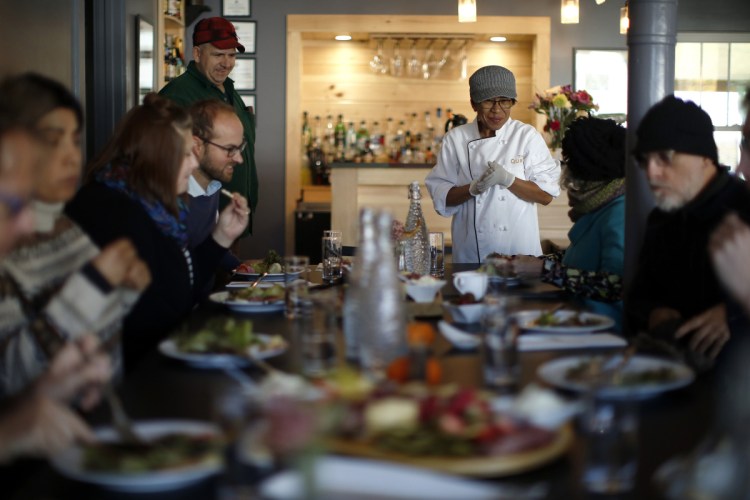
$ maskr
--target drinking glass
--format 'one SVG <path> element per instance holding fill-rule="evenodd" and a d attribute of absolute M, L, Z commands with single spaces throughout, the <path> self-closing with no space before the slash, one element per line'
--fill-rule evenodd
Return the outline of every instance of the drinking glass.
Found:
<path fill-rule="evenodd" d="M 325 230 L 322 239 L 322 262 L 323 268 L 322 277 L 324 281 L 333 282 L 341 278 L 342 274 L 342 235 L 341 231 L 331 230 Z"/>
<path fill-rule="evenodd" d="M 638 402 L 623 400 L 609 400 L 598 396 L 593 392 L 587 398 L 586 410 L 583 416 L 583 430 L 586 440 L 586 451 L 582 478 L 584 486 L 589 492 L 599 494 L 613 494 L 622 493 L 632 490 L 635 483 L 637 467 L 638 417 Z"/>
<path fill-rule="evenodd" d="M 284 257 L 284 264 L 285 290 L 285 311 L 287 318 L 307 317 L 311 315 L 312 309 L 308 285 L 308 279 L 309 257 L 295 255 Z"/>
<path fill-rule="evenodd" d="M 444 267 L 444 236 L 442 232 L 429 232 L 430 258 L 430 274 L 434 277 L 440 278 L 444 277 L 445 268 Z"/>
<path fill-rule="evenodd" d="M 400 53 L 400 42 L 396 41 L 394 49 L 393 55 L 390 62 L 391 70 L 391 74 L 396 77 L 399 77 L 403 75 L 404 65 L 404 60 Z"/>
<path fill-rule="evenodd" d="M 508 302 L 506 297 L 498 295 L 486 295 L 484 302 L 485 307 L 482 322 L 482 359 L 485 384 L 494 389 L 504 392 L 512 392 L 517 386 L 520 373 L 520 367 L 518 359 L 517 343 L 518 327 L 512 315 L 508 313 Z"/>

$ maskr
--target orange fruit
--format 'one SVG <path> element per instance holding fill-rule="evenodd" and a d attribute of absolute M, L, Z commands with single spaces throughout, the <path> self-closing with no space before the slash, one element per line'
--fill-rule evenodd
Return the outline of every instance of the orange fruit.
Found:
<path fill-rule="evenodd" d="M 401 383 L 406 382 L 409 376 L 409 358 L 405 356 L 404 357 L 400 357 L 391 362 L 387 369 L 386 374 L 388 379 Z"/>
<path fill-rule="evenodd" d="M 410 322 L 407 326 L 407 338 L 410 345 L 429 345 L 433 343 L 436 336 L 434 328 L 432 324 L 425 322 Z"/>
<path fill-rule="evenodd" d="M 430 357 L 427 361 L 426 368 L 426 382 L 431 385 L 436 385 L 440 384 L 442 376 L 442 369 L 440 363 L 438 359 L 434 357 Z"/>

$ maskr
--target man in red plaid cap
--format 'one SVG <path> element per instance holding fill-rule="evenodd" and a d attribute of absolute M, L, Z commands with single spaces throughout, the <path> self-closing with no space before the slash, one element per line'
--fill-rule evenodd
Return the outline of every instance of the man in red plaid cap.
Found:
<path fill-rule="evenodd" d="M 258 202 L 258 182 L 254 154 L 255 128 L 255 117 L 252 110 L 245 106 L 240 95 L 235 90 L 233 81 L 229 76 L 235 65 L 237 52 L 244 53 L 245 47 L 240 43 L 233 24 L 220 16 L 203 19 L 196 24 L 193 33 L 193 60 L 189 63 L 185 73 L 169 82 L 159 93 L 186 107 L 190 107 L 195 102 L 210 99 L 219 99 L 231 105 L 243 125 L 245 146 L 242 152 L 242 164 L 236 166 L 230 181 L 225 183 L 224 187 L 233 192 L 237 192 L 247 198 L 251 208 L 251 213 L 248 231 L 252 232 L 252 217 Z M 206 143 L 205 148 L 229 146 Z M 221 200 L 224 205 L 227 200 Z"/>

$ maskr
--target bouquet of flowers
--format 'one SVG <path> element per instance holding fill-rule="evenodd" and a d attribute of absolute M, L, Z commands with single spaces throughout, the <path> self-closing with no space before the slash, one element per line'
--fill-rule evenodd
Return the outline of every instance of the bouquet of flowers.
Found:
<path fill-rule="evenodd" d="M 549 145 L 552 149 L 561 148 L 565 132 L 574 119 L 580 116 L 589 116 L 590 112 L 598 110 L 599 106 L 594 104 L 592 96 L 586 90 L 573 91 L 570 85 L 563 85 L 546 90 L 543 95 L 537 93 L 533 102 L 529 107 L 535 111 L 548 117 L 544 129 L 550 136 Z"/>

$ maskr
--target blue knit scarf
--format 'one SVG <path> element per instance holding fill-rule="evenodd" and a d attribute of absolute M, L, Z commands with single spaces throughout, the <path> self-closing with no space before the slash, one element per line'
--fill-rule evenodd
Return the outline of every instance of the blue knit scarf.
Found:
<path fill-rule="evenodd" d="M 110 164 L 97 173 L 96 179 L 108 187 L 124 194 L 141 205 L 163 233 L 172 238 L 178 243 L 181 249 L 186 248 L 188 240 L 187 236 L 186 223 L 188 211 L 187 207 L 183 200 L 178 198 L 178 214 L 177 218 L 166 209 L 163 204 L 155 200 L 146 198 L 132 190 L 126 180 L 127 166 L 114 166 Z"/>

